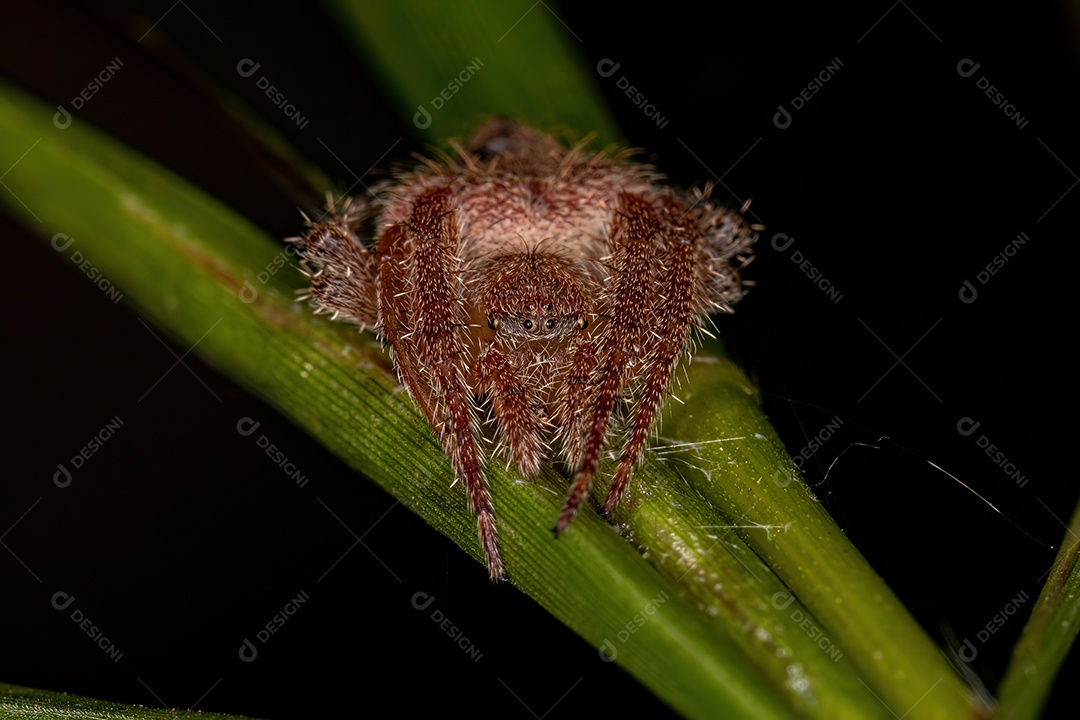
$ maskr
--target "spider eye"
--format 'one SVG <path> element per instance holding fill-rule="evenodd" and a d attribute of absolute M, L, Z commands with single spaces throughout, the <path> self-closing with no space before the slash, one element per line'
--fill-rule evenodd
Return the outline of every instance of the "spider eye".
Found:
<path fill-rule="evenodd" d="M 499 325 L 498 320 L 490 317 L 488 319 L 488 327 L 493 330 L 497 330 Z"/>
<path fill-rule="evenodd" d="M 548 330 L 552 330 L 555 326 L 555 321 L 552 319 L 548 319 L 546 322 L 546 327 Z"/>
<path fill-rule="evenodd" d="M 548 303 L 543 306 L 543 310 L 547 312 L 551 311 L 553 307 L 552 304 Z"/>
<path fill-rule="evenodd" d="M 588 321 L 584 318 L 579 318 L 577 323 L 578 329 L 583 330 L 588 327 Z"/>
<path fill-rule="evenodd" d="M 534 325 L 533 321 L 531 320 L 525 320 L 523 323 L 523 327 L 527 330 L 532 330 Z"/>

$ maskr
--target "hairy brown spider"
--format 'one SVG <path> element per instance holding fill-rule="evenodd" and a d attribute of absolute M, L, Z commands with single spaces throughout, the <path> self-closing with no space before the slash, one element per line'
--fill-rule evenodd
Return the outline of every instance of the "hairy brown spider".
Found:
<path fill-rule="evenodd" d="M 587 496 L 613 427 L 619 423 L 621 451 L 602 511 L 608 515 L 619 505 L 657 416 L 678 360 L 692 350 L 692 334 L 710 311 L 728 312 L 744 291 L 738 270 L 749 261 L 753 230 L 740 213 L 713 206 L 706 191 L 685 195 L 664 186 L 652 167 L 630 162 L 627 153 L 593 153 L 582 143 L 567 150 L 548 135 L 505 119 L 487 122 L 466 147 L 453 144 L 457 156 L 432 159 L 373 188 L 365 198 L 348 198 L 328 221 L 308 222 L 310 231 L 298 241 L 312 285 L 309 294 L 320 311 L 376 331 L 390 350 L 401 382 L 438 435 L 476 515 L 480 541 L 492 580 L 504 578 L 490 496 L 485 480 L 480 417 L 491 417 L 496 441 L 492 453 L 509 459 L 526 478 L 534 476 L 554 445 L 575 475 L 555 525 L 556 535 L 566 530 Z"/>

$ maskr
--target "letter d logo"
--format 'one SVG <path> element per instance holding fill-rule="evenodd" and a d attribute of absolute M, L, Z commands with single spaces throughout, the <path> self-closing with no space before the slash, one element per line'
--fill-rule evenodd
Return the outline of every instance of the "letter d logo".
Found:
<path fill-rule="evenodd" d="M 792 116 L 782 103 L 781 105 L 778 105 L 778 111 L 774 115 L 773 122 L 776 127 L 781 130 L 786 129 L 792 124 Z"/>

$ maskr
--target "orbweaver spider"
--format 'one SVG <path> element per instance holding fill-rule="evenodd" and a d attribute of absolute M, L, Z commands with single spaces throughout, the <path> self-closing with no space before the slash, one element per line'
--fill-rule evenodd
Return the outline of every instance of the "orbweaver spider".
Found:
<path fill-rule="evenodd" d="M 401 382 L 436 433 L 466 491 L 492 581 L 504 577 L 480 442 L 480 416 L 491 417 L 496 442 L 491 454 L 506 457 L 525 477 L 533 477 L 553 446 L 575 474 L 553 530 L 565 531 L 586 499 L 617 416 L 625 416 L 615 472 L 602 509 L 608 515 L 620 502 L 655 421 L 679 359 L 690 352 L 692 332 L 710 311 L 728 312 L 744 291 L 738 272 L 749 260 L 754 230 L 739 213 L 714 207 L 707 191 L 683 194 L 666 187 L 651 167 L 630 162 L 627 153 L 590 153 L 583 143 L 567 149 L 548 135 L 509 120 L 495 119 L 484 125 L 467 146 L 453 145 L 457 156 L 432 159 L 373 188 L 365 198 L 349 198 L 327 221 L 308 222 L 309 232 L 298 241 L 316 310 L 376 331 L 389 348 Z"/>

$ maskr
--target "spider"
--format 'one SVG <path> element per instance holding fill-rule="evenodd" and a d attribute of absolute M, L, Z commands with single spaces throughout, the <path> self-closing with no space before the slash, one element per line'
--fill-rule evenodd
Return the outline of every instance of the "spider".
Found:
<path fill-rule="evenodd" d="M 728 312 L 745 291 L 738 271 L 750 260 L 755 229 L 738 212 L 719 208 L 709 201 L 709 189 L 686 194 L 667 188 L 652 167 L 631 162 L 629 152 L 590 152 L 585 141 L 567 149 L 547 134 L 510 120 L 492 119 L 466 145 L 451 143 L 456 156 L 439 155 L 372 188 L 366 196 L 347 198 L 324 222 L 307 220 L 308 232 L 296 240 L 311 287 L 305 292 L 319 311 L 377 332 L 390 351 L 399 379 L 439 438 L 477 518 L 479 540 L 492 581 L 505 579 L 484 465 L 483 419 L 494 426 L 491 455 L 502 457 L 529 478 L 556 452 L 573 472 L 570 489 L 553 528 L 557 535 L 567 529 L 587 497 L 615 426 L 620 426 L 615 471 L 601 511 L 607 516 L 618 506 L 662 406 L 677 363 L 692 351 L 692 333 L 712 311 Z"/>

